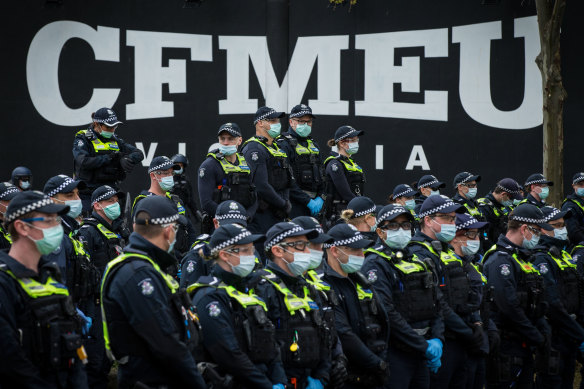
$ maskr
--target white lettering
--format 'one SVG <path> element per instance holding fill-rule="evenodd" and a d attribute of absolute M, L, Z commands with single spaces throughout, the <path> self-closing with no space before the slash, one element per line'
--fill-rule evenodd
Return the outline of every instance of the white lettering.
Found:
<path fill-rule="evenodd" d="M 421 167 L 422 170 L 431 170 L 424 151 L 423 146 L 419 145 L 414 145 L 411 152 L 406 168 L 406 170 L 413 170 L 417 166 Z"/>
<path fill-rule="evenodd" d="M 210 35 L 187 34 L 143 31 L 128 30 L 126 37 L 127 46 L 135 46 L 135 86 L 134 103 L 126 105 L 126 116 L 128 120 L 136 119 L 174 117 L 174 102 L 162 101 L 162 84 L 168 84 L 169 93 L 186 93 L 186 60 L 169 59 L 168 66 L 162 67 L 162 48 L 183 48 L 190 49 L 191 61 L 212 61 L 212 40 Z"/>
<path fill-rule="evenodd" d="M 149 167 L 149 166 L 153 159 L 154 158 L 158 143 L 156 142 L 152 142 L 149 148 L 147 153 L 144 146 L 145 145 L 141 142 L 136 142 L 136 148 L 137 148 L 142 151 L 142 152 L 145 156 L 144 160 L 142 161 L 142 165 L 145 167 Z"/>
<path fill-rule="evenodd" d="M 384 146 L 382 145 L 376 145 L 375 148 L 375 165 L 376 170 L 383 170 L 383 161 L 384 163 L 383 154 Z"/>
<path fill-rule="evenodd" d="M 121 89 L 105 88 L 94 88 L 89 102 L 81 108 L 73 109 L 66 105 L 60 93 L 58 74 L 59 59 L 62 50 L 67 41 L 73 38 L 84 39 L 94 51 L 96 61 L 104 61 L 119 62 L 119 29 L 99 26 L 96 30 L 85 24 L 71 21 L 56 21 L 48 24 L 41 28 L 34 37 L 29 48 L 26 65 L 26 73 L 28 89 L 32 102 L 37 111 L 48 121 L 58 125 L 67 126 L 75 126 L 85 124 L 91 121 L 91 113 L 101 107 L 109 107 L 114 106 Z M 80 57 L 79 62 L 89 60 Z"/>

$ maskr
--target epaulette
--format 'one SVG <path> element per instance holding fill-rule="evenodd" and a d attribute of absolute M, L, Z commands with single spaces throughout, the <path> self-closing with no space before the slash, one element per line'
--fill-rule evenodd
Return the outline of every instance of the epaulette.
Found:
<path fill-rule="evenodd" d="M 477 200 L 477 202 L 478 204 L 483 205 L 493 206 L 493 204 L 491 200 L 487 198 L 481 198 Z"/>

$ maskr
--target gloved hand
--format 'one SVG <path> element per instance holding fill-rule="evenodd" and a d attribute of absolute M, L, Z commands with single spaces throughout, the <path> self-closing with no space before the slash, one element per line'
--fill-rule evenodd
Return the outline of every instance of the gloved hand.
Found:
<path fill-rule="evenodd" d="M 318 196 L 314 199 L 315 203 L 316 201 L 318 206 L 318 212 L 316 213 L 320 212 L 324 204 L 324 200 L 319 196 Z"/>
<path fill-rule="evenodd" d="M 489 343 L 489 353 L 492 354 L 497 354 L 499 351 L 499 349 L 501 341 L 499 331 L 495 330 L 490 330 L 487 332 Z"/>
<path fill-rule="evenodd" d="M 428 360 L 427 365 L 429 368 L 430 372 L 434 373 L 435 374 L 437 373 L 441 365 L 441 362 L 440 358 L 433 358 L 435 359 Z"/>
<path fill-rule="evenodd" d="M 273 384 L 273 389 L 286 389 L 285 385 L 283 384 L 275 384 L 274 386 Z"/>
<path fill-rule="evenodd" d="M 584 343 L 583 341 L 579 347 L 579 351 L 583 354 L 584 354 Z"/>
<path fill-rule="evenodd" d="M 122 156 L 123 155 L 119 152 L 121 151 L 116 151 L 113 153 L 109 154 L 110 158 L 112 162 L 116 162 L 120 160 Z"/>
<path fill-rule="evenodd" d="M 473 328 L 473 335 L 471 340 L 468 345 L 468 348 L 471 353 L 476 354 L 481 354 L 481 350 L 483 346 L 484 342 L 483 329 L 481 325 L 473 325 L 472 330 Z"/>
<path fill-rule="evenodd" d="M 307 207 L 308 207 L 310 211 L 312 216 L 316 216 L 322 207 L 321 205 L 319 208 L 317 200 L 316 199 L 312 199 L 308 202 Z"/>
<path fill-rule="evenodd" d="M 134 162 L 127 156 L 125 156 L 120 160 L 120 164 L 122 168 L 126 173 L 130 173 L 133 169 L 135 166 Z"/>
<path fill-rule="evenodd" d="M 77 313 L 82 322 L 82 334 L 87 336 L 92 325 L 92 318 L 88 317 L 78 308 L 76 308 Z"/>
<path fill-rule="evenodd" d="M 341 388 L 344 384 L 348 376 L 347 368 L 348 360 L 344 354 L 341 354 L 332 360 L 330 372 L 330 386 L 334 388 Z"/>
<path fill-rule="evenodd" d="M 306 389 L 324 389 L 324 387 L 320 380 L 309 377 L 311 376 L 307 377 L 307 384 Z"/>
<path fill-rule="evenodd" d="M 434 338 L 427 341 L 428 345 L 425 355 L 427 359 L 440 358 L 441 358 L 442 354 L 443 345 L 440 339 L 436 338 Z"/>

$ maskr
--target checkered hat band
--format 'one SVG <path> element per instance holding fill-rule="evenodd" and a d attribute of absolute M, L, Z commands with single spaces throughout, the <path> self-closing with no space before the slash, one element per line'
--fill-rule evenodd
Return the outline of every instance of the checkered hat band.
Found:
<path fill-rule="evenodd" d="M 498 184 L 497 187 L 499 189 L 512 194 L 518 194 L 522 192 L 519 190 L 511 190 L 502 186 Z"/>
<path fill-rule="evenodd" d="M 236 130 L 231 127 L 226 127 L 220 130 L 222 131 L 220 132 L 224 131 L 228 132 L 230 134 L 235 137 L 241 137 L 241 134 L 236 131 Z"/>
<path fill-rule="evenodd" d="M 227 240 L 219 244 L 211 249 L 211 254 L 214 255 L 224 248 L 235 244 L 244 238 L 251 235 L 251 231 L 245 230 L 240 233 L 234 237 Z"/>
<path fill-rule="evenodd" d="M 406 194 L 410 193 L 414 194 L 415 193 L 413 189 L 412 188 L 408 188 L 408 189 L 395 195 L 394 198 L 397 198 L 405 195 Z"/>
<path fill-rule="evenodd" d="M 231 214 L 217 215 L 214 217 L 218 220 L 235 219 L 247 220 L 247 216 L 237 213 L 229 213 Z"/>
<path fill-rule="evenodd" d="M 256 119 L 255 118 L 254 124 L 255 124 L 261 120 L 262 120 L 275 113 L 277 112 L 273 109 L 268 112 L 260 116 Z"/>
<path fill-rule="evenodd" d="M 324 249 L 325 248 L 330 248 L 334 246 L 334 247 L 345 246 L 349 244 L 357 242 L 365 239 L 363 235 L 361 233 L 350 238 L 332 242 L 334 243 L 327 244 L 323 244 Z"/>
<path fill-rule="evenodd" d="M 427 187 L 433 185 L 433 184 L 437 184 L 439 182 L 435 179 L 431 181 L 423 184 L 419 184 L 418 187 L 419 188 Z"/>
<path fill-rule="evenodd" d="M 460 181 L 460 184 L 468 182 L 473 175 L 469 173 L 469 175 L 467 177 Z"/>
<path fill-rule="evenodd" d="M 401 207 L 399 208 L 395 208 L 382 214 L 378 219 L 378 221 L 377 225 L 378 225 L 383 221 L 387 220 L 388 217 L 393 215 L 396 214 L 401 214 L 408 213 L 408 212 L 405 208 Z"/>
<path fill-rule="evenodd" d="M 14 211 L 6 216 L 6 223 L 9 223 L 26 214 L 40 208 L 54 203 L 52 199 L 47 197 L 31 204 L 26 205 L 26 206 Z"/>
<path fill-rule="evenodd" d="M 358 212 L 355 213 L 353 217 L 354 218 L 360 217 L 363 216 L 370 214 L 375 213 L 376 207 L 374 206 L 375 207 Z"/>
<path fill-rule="evenodd" d="M 342 140 L 348 137 L 352 137 L 352 135 L 358 133 L 356 132 L 358 131 L 353 128 L 351 128 L 351 130 L 345 134 L 341 136 L 335 140 L 335 143 L 337 143 Z"/>
<path fill-rule="evenodd" d="M 526 187 L 528 185 L 542 183 L 547 183 L 548 181 L 547 179 L 543 178 L 544 179 L 533 180 L 525 183 Z"/>
<path fill-rule="evenodd" d="M 307 110 L 302 110 L 296 113 L 291 114 L 288 116 L 292 118 L 299 117 L 307 115 L 312 115 L 312 112 Z"/>
<path fill-rule="evenodd" d="M 451 201 L 449 201 L 441 205 L 431 209 L 418 215 L 420 218 L 434 214 L 435 214 L 446 208 L 453 206 L 455 206 L 455 203 Z"/>
<path fill-rule="evenodd" d="M 148 169 L 148 173 L 155 171 L 163 170 L 167 170 L 173 167 L 174 165 L 174 163 L 170 160 L 167 161 L 161 164 Z"/>
<path fill-rule="evenodd" d="M 53 190 L 47 194 L 49 197 L 53 197 L 55 195 L 59 193 L 66 187 L 75 181 L 70 178 L 66 178 L 63 183 Z"/>
<path fill-rule="evenodd" d="M 579 178 L 578 176 L 574 181 L 573 179 L 573 184 L 583 181 L 584 181 L 584 174 L 580 174 Z"/>
<path fill-rule="evenodd" d="M 478 223 L 478 220 L 473 217 L 472 216 L 469 220 L 462 224 L 458 225 L 456 225 L 456 231 L 465 229 L 474 224 Z"/>
<path fill-rule="evenodd" d="M 4 192 L 0 194 L 0 200 L 4 199 L 6 196 L 7 195 L 14 193 L 20 193 L 20 191 L 15 187 L 8 187 Z"/>
<path fill-rule="evenodd" d="M 117 192 L 113 190 L 111 190 L 98 197 L 92 202 L 92 205 L 98 202 L 112 197 L 117 194 Z"/>
<path fill-rule="evenodd" d="M 555 209 L 551 214 L 545 217 L 546 222 L 551 220 L 562 211 L 558 209 Z"/>
<path fill-rule="evenodd" d="M 172 223 L 178 220 L 179 219 L 179 215 L 177 212 L 177 214 L 170 216 L 158 218 L 153 218 L 149 220 L 149 224 L 162 225 Z"/>
<path fill-rule="evenodd" d="M 526 223 L 534 223 L 532 224 L 546 223 L 546 219 L 536 219 L 528 218 L 520 216 L 512 215 L 513 216 L 509 216 L 510 221 L 511 220 L 514 220 Z"/>
<path fill-rule="evenodd" d="M 265 247 L 265 251 L 269 251 L 271 248 L 279 243 L 284 239 L 290 235 L 297 232 L 301 231 L 303 228 L 299 226 L 297 226 L 280 234 L 274 237 Z"/>

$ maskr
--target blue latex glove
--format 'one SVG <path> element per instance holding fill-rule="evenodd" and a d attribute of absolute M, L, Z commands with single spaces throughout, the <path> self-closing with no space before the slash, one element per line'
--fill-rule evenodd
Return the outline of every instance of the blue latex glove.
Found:
<path fill-rule="evenodd" d="M 319 196 L 318 196 L 313 200 L 316 202 L 317 202 L 319 209 L 318 207 L 318 212 L 320 212 L 324 204 L 324 200 Z"/>
<path fill-rule="evenodd" d="M 84 323 L 82 326 L 82 334 L 87 336 L 92 325 L 92 318 L 88 317 L 78 308 L 76 308 L 76 310 L 78 314 L 83 321 Z"/>
<path fill-rule="evenodd" d="M 275 384 L 274 386 L 273 384 L 273 389 L 286 389 L 284 384 Z"/>
<path fill-rule="evenodd" d="M 317 202 L 315 199 L 311 199 L 307 205 L 310 211 L 312 216 L 316 216 L 320 210 L 321 207 L 319 207 Z"/>
<path fill-rule="evenodd" d="M 434 338 L 427 341 L 428 345 L 425 355 L 427 359 L 440 358 L 442 355 L 442 351 L 443 345 L 440 339 L 436 338 Z"/>
<path fill-rule="evenodd" d="M 584 354 L 584 343 L 583 341 L 579 347 L 579 351 Z"/>
<path fill-rule="evenodd" d="M 435 359 L 428 360 L 427 365 L 429 368 L 430 372 L 434 373 L 435 374 L 437 373 L 441 365 L 441 362 L 440 358 L 433 358 Z"/>
<path fill-rule="evenodd" d="M 324 389 L 323 385 L 320 380 L 316 379 L 313 378 L 309 376 L 307 379 L 308 383 L 306 387 L 306 389 Z"/>

